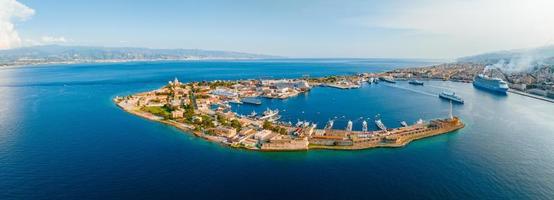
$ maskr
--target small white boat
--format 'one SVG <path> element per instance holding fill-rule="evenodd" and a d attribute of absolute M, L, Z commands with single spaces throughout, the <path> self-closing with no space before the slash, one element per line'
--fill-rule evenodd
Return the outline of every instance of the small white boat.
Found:
<path fill-rule="evenodd" d="M 405 121 L 401 121 L 400 123 L 403 127 L 407 127 L 408 125 Z"/>
<path fill-rule="evenodd" d="M 348 122 L 345 130 L 348 131 L 352 131 L 352 128 L 353 124 L 351 120 L 348 121 Z"/>

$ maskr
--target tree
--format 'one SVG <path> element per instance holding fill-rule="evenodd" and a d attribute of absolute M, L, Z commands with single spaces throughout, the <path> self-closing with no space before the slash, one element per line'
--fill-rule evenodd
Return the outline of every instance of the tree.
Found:
<path fill-rule="evenodd" d="M 237 131 L 241 131 L 240 130 L 242 127 L 242 125 L 239 120 L 235 119 L 234 118 L 231 122 L 231 127 L 235 128 Z"/>
<path fill-rule="evenodd" d="M 271 130 L 273 127 L 272 123 L 267 120 L 266 119 L 263 123 L 263 129 L 266 129 Z"/>
<path fill-rule="evenodd" d="M 281 127 L 279 130 L 279 133 L 283 135 L 287 135 L 288 134 L 286 128 Z"/>

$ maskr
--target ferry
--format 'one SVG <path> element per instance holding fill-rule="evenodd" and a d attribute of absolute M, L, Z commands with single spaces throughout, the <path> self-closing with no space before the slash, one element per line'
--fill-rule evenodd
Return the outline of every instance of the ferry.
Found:
<path fill-rule="evenodd" d="M 483 89 L 489 91 L 498 93 L 502 94 L 506 94 L 509 88 L 508 89 L 508 85 L 506 82 L 499 78 L 492 78 L 487 76 L 483 74 L 478 74 L 480 75 L 475 76 L 473 80 L 473 86 L 477 88 Z"/>
<path fill-rule="evenodd" d="M 409 84 L 416 85 L 424 85 L 424 82 L 417 80 L 414 79 L 414 80 L 409 81 Z"/>
<path fill-rule="evenodd" d="M 249 97 L 241 99 L 242 102 L 245 103 L 257 105 L 261 105 L 262 104 L 261 100 L 260 100 L 256 98 Z"/>
<path fill-rule="evenodd" d="M 390 83 L 396 83 L 396 82 L 393 77 L 389 76 L 382 76 L 384 77 L 379 77 L 380 80 Z"/>
<path fill-rule="evenodd" d="M 454 92 L 441 92 L 439 95 L 439 97 L 445 99 L 450 100 L 457 103 L 463 104 L 464 102 L 464 101 L 461 97 L 457 96 Z"/>
<path fill-rule="evenodd" d="M 332 129 L 334 122 L 334 120 L 329 120 L 326 125 L 324 129 L 330 130 L 331 129 Z"/>
<path fill-rule="evenodd" d="M 353 122 L 350 120 L 348 122 L 345 130 L 348 131 L 352 131 Z"/>

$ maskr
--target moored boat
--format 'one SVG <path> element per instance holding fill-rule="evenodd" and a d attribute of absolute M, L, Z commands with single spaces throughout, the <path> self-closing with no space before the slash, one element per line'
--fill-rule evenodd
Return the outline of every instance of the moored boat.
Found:
<path fill-rule="evenodd" d="M 387 129 L 383 122 L 381 120 L 379 115 L 377 115 L 376 118 L 375 123 L 378 128 L 382 130 L 386 131 Z"/>
<path fill-rule="evenodd" d="M 267 109 L 267 110 L 263 112 L 263 116 L 259 118 L 262 120 L 268 119 L 268 120 L 272 119 L 277 116 L 278 116 L 279 111 L 278 109 L 272 110 L 268 108 Z"/>
<path fill-rule="evenodd" d="M 380 80 L 390 83 L 396 83 L 396 82 L 393 77 L 389 76 L 382 76 L 384 77 L 379 77 L 379 81 Z"/>
<path fill-rule="evenodd" d="M 352 131 L 353 122 L 349 120 L 348 122 L 345 130 L 348 131 Z"/>
<path fill-rule="evenodd" d="M 326 130 L 332 129 L 334 122 L 334 120 L 329 120 L 324 129 L 328 129 Z"/>
<path fill-rule="evenodd" d="M 405 121 L 401 121 L 400 124 L 404 127 L 408 127 L 408 125 Z"/>
<path fill-rule="evenodd" d="M 243 98 L 240 100 L 244 103 L 252 104 L 256 105 L 260 105 L 262 104 L 261 100 L 256 98 L 250 97 L 245 97 L 247 98 Z"/>

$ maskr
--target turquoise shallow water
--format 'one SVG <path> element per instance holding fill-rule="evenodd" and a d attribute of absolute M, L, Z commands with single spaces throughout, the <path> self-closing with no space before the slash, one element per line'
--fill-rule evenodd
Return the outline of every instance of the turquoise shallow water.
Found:
<path fill-rule="evenodd" d="M 318 76 L 387 70 L 396 67 L 421 65 L 422 61 L 404 60 L 365 60 L 361 59 L 325 60 L 309 59 L 303 60 L 169 62 L 50 66 L 4 69 L 0 71 L 0 199 L 194 198 L 262 198 L 266 199 L 301 198 L 382 198 L 461 199 L 476 198 L 499 199 L 548 199 L 554 196 L 554 104 L 512 94 L 500 96 L 474 89 L 470 84 L 436 81 L 425 82 L 425 87 L 413 86 L 406 83 L 369 85 L 357 90 L 341 90 L 329 88 L 317 88 L 306 94 L 285 100 L 265 100 L 261 106 L 243 105 L 234 109 L 244 113 L 279 107 L 285 121 L 308 120 L 322 125 L 330 118 L 337 117 L 336 128 L 344 127 L 347 119 L 353 119 L 355 129 L 360 129 L 360 117 L 365 118 L 381 114 L 384 122 L 391 127 L 399 126 L 399 121 L 413 122 L 419 118 L 428 119 L 447 116 L 449 104 L 436 96 L 441 90 L 454 90 L 466 100 L 466 105 L 454 105 L 454 114 L 459 115 L 467 124 L 466 128 L 451 134 L 443 135 L 414 142 L 404 148 L 355 151 L 325 151 L 265 153 L 233 149 L 199 139 L 170 127 L 133 116 L 118 109 L 111 101 L 111 97 L 158 88 L 175 77 L 185 81 L 196 80 L 237 79 L 241 78 Z"/>

